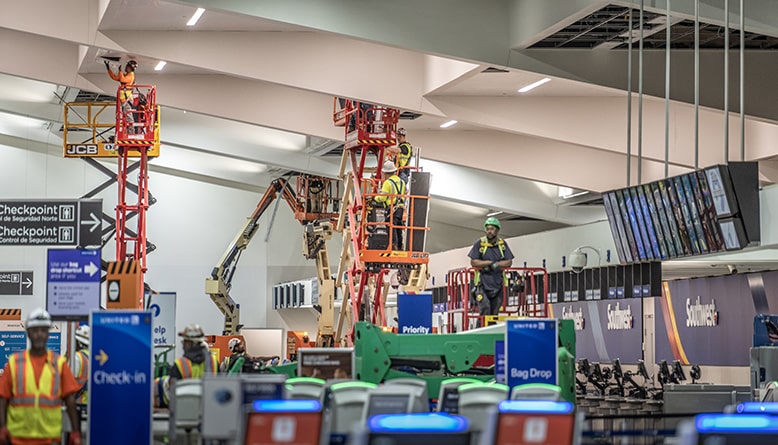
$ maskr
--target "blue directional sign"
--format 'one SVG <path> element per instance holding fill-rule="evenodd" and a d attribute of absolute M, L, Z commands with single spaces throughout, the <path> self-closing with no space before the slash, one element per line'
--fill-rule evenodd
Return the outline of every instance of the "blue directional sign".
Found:
<path fill-rule="evenodd" d="M 427 292 L 417 294 L 399 293 L 397 297 L 398 317 L 398 333 L 403 334 L 428 334 L 432 333 L 432 318 L 433 306 L 431 293 Z"/>
<path fill-rule="evenodd" d="M 503 340 L 495 341 L 495 379 L 496 383 L 507 384 L 506 375 L 505 343 Z"/>
<path fill-rule="evenodd" d="M 7 361 L 9 356 L 16 352 L 27 350 L 27 334 L 23 322 L 14 320 L 7 321 L 0 321 L 0 375 L 2 375 L 3 369 Z M 47 349 L 59 353 L 61 352 L 61 328 L 59 324 L 55 323 L 50 330 L 48 340 L 46 345 Z"/>
<path fill-rule="evenodd" d="M 558 372 L 557 349 L 558 342 L 557 321 L 553 319 L 523 319 L 519 320 L 506 320 L 506 343 L 505 347 L 507 367 L 506 371 L 508 385 L 512 387 L 529 383 L 543 383 L 556 385 Z"/>
<path fill-rule="evenodd" d="M 115 311 L 91 312 L 90 372 L 88 392 L 89 438 L 100 438 L 100 442 L 116 445 L 152 443 L 152 383 L 153 379 L 152 338 L 152 313 L 148 311 Z"/>
<path fill-rule="evenodd" d="M 95 250 L 59 250 L 49 249 L 48 253 L 47 286 L 47 310 L 54 319 L 85 319 L 92 310 L 100 309 L 100 302 L 101 254 L 99 249 Z"/>

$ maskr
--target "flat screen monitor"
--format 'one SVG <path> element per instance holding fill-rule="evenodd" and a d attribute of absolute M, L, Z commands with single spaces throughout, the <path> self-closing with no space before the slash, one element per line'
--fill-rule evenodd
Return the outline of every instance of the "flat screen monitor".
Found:
<path fill-rule="evenodd" d="M 355 375 L 354 348 L 300 348 L 298 351 L 298 364 L 297 375 L 301 377 L 313 377 L 327 380 L 338 379 L 353 379 Z"/>
<path fill-rule="evenodd" d="M 686 220 L 684 210 L 685 208 L 680 200 L 677 190 L 677 187 L 672 178 L 664 181 L 665 185 L 665 189 L 669 198 L 673 216 L 675 220 L 684 249 L 684 251 L 688 256 L 699 252 L 695 250 L 696 243 L 694 243 L 692 238 L 693 230 L 690 230 L 689 224 Z M 680 196 L 683 196 L 682 191 Z"/>
<path fill-rule="evenodd" d="M 494 440 L 495 445 L 573 445 L 576 433 L 576 421 L 573 406 L 570 402 L 532 401 L 515 400 L 502 402 L 498 405 L 497 422 Z"/>
<path fill-rule="evenodd" d="M 293 443 L 297 445 L 319 445 L 321 437 L 322 417 L 321 404 L 314 400 L 266 400 L 254 402 L 253 411 L 247 414 L 244 445 L 267 445 L 283 443 Z"/>
<path fill-rule="evenodd" d="M 718 223 L 726 250 L 738 250 L 744 248 L 747 244 L 747 240 L 744 228 L 742 222 L 739 218 L 727 218 L 719 221 Z"/>
<path fill-rule="evenodd" d="M 626 231 L 625 223 L 619 206 L 615 192 L 612 192 L 607 194 L 608 201 L 613 212 L 614 219 L 619 236 L 623 253 L 625 262 L 633 262 L 634 258 L 631 250 Z"/>
<path fill-rule="evenodd" d="M 646 226 L 640 201 L 637 193 L 636 188 L 630 188 L 625 194 L 629 194 L 634 209 L 636 222 L 641 235 L 641 239 L 643 243 L 644 250 L 646 254 L 647 259 L 655 259 L 648 231 Z"/>
<path fill-rule="evenodd" d="M 709 251 L 708 245 L 702 223 L 701 218 L 696 205 L 696 199 L 691 184 L 690 177 L 694 175 L 694 173 L 690 174 L 687 174 L 680 177 L 684 192 L 686 205 L 688 208 L 691 221 L 694 228 L 696 236 L 701 253 L 708 253 Z"/>
<path fill-rule="evenodd" d="M 720 165 L 705 169 L 705 173 L 707 180 L 710 193 L 715 210 L 718 217 L 725 217 L 733 215 L 738 212 L 738 207 L 729 174 L 725 167 Z"/>
<path fill-rule="evenodd" d="M 660 193 L 659 183 L 654 182 L 645 186 L 650 189 L 661 226 L 664 233 L 669 257 L 674 258 L 682 255 L 682 247 L 677 236 L 677 229 L 675 226 L 674 221 L 668 220 L 668 215 L 665 208 L 661 192 Z"/>
<path fill-rule="evenodd" d="M 643 192 L 640 199 L 645 199 L 645 205 L 653 227 L 657 241 L 661 258 L 666 259 L 670 257 L 669 250 L 667 246 L 666 231 L 663 227 L 653 198 L 653 194 L 649 185 L 645 184 L 642 186 Z"/>
<path fill-rule="evenodd" d="M 721 251 L 725 249 L 722 237 L 717 222 L 717 216 L 710 193 L 707 177 L 703 170 L 697 172 L 697 179 L 696 183 L 700 193 L 700 197 L 698 201 L 700 209 L 704 209 L 704 213 L 706 220 L 708 223 L 708 227 L 711 232 L 711 248 L 717 251 Z"/>
<path fill-rule="evenodd" d="M 632 229 L 633 239 L 634 237 L 634 243 L 637 248 L 638 256 L 640 260 L 646 260 L 648 257 L 643 243 L 642 236 L 631 197 L 631 196 L 628 190 L 624 190 L 616 193 L 621 193 L 621 195 L 626 207 L 628 220 Z"/>
<path fill-rule="evenodd" d="M 611 206 L 610 196 L 613 192 L 603 194 L 603 202 L 611 231 L 619 258 L 621 263 L 628 262 L 626 254 L 623 248 L 621 231 L 617 228 L 616 217 Z"/>
<path fill-rule="evenodd" d="M 411 396 L 408 394 L 370 394 L 368 400 L 365 417 L 367 419 L 375 415 L 384 414 L 392 414 L 407 413 L 410 411 L 411 401 Z"/>
<path fill-rule="evenodd" d="M 643 224 L 648 235 L 649 244 L 653 255 L 653 259 L 661 259 L 663 258 L 659 244 L 658 239 L 643 188 L 639 186 L 632 189 L 637 196 L 637 199 L 640 205 Z"/>
<path fill-rule="evenodd" d="M 672 186 L 672 182 L 667 180 L 662 180 L 657 183 L 661 197 L 664 209 L 667 216 L 671 231 L 673 231 L 673 236 L 676 243 L 676 249 L 679 257 L 691 254 L 691 247 L 688 238 L 685 233 L 685 227 L 683 224 L 683 219 Z"/>
<path fill-rule="evenodd" d="M 639 253 L 637 249 L 637 244 L 635 241 L 631 223 L 629 217 L 629 215 L 622 191 L 618 190 L 613 193 L 617 204 L 614 208 L 615 211 L 618 208 L 621 214 L 621 221 L 622 219 L 628 245 L 633 261 L 639 261 L 640 259 Z"/>
<path fill-rule="evenodd" d="M 47 272 L 46 309 L 54 320 L 81 321 L 88 321 L 91 311 L 100 309 L 101 291 L 101 249 L 47 249 Z M 119 302 L 119 285 L 116 281 L 108 283 L 108 303 Z"/>

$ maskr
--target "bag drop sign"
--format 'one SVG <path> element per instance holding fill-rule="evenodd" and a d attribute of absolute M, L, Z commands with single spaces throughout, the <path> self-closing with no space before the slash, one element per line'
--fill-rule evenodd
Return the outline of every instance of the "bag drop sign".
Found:
<path fill-rule="evenodd" d="M 555 319 L 523 319 L 523 320 L 506 320 L 506 364 L 507 384 L 511 387 L 531 383 L 543 383 L 556 385 L 558 372 L 557 350 L 558 338 L 558 325 Z"/>

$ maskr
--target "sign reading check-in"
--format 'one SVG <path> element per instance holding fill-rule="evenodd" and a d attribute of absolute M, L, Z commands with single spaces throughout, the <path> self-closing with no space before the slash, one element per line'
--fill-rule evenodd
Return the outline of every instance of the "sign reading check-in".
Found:
<path fill-rule="evenodd" d="M 95 247 L 101 245 L 102 225 L 102 199 L 86 199 L 84 200 L 20 200 L 0 201 L 0 245 L 25 246 L 29 245 L 48 246 L 66 246 Z"/>

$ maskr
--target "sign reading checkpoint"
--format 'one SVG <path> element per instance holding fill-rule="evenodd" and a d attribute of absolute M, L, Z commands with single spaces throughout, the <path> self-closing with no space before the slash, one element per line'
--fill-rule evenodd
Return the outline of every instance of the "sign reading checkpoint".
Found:
<path fill-rule="evenodd" d="M 506 337 L 505 352 L 507 383 L 512 388 L 516 386 L 531 383 L 542 383 L 557 385 L 558 365 L 557 355 L 558 335 L 557 321 L 553 319 L 523 319 L 519 320 L 506 320 Z"/>
<path fill-rule="evenodd" d="M 151 426 L 152 412 L 151 387 L 153 379 L 152 364 L 152 313 L 148 311 L 121 311 L 91 312 L 90 376 L 88 392 L 89 426 L 89 438 L 100 437 L 102 442 L 115 445 L 152 443 L 152 431 Z M 132 419 L 132 427 L 128 428 L 128 419 Z"/>

